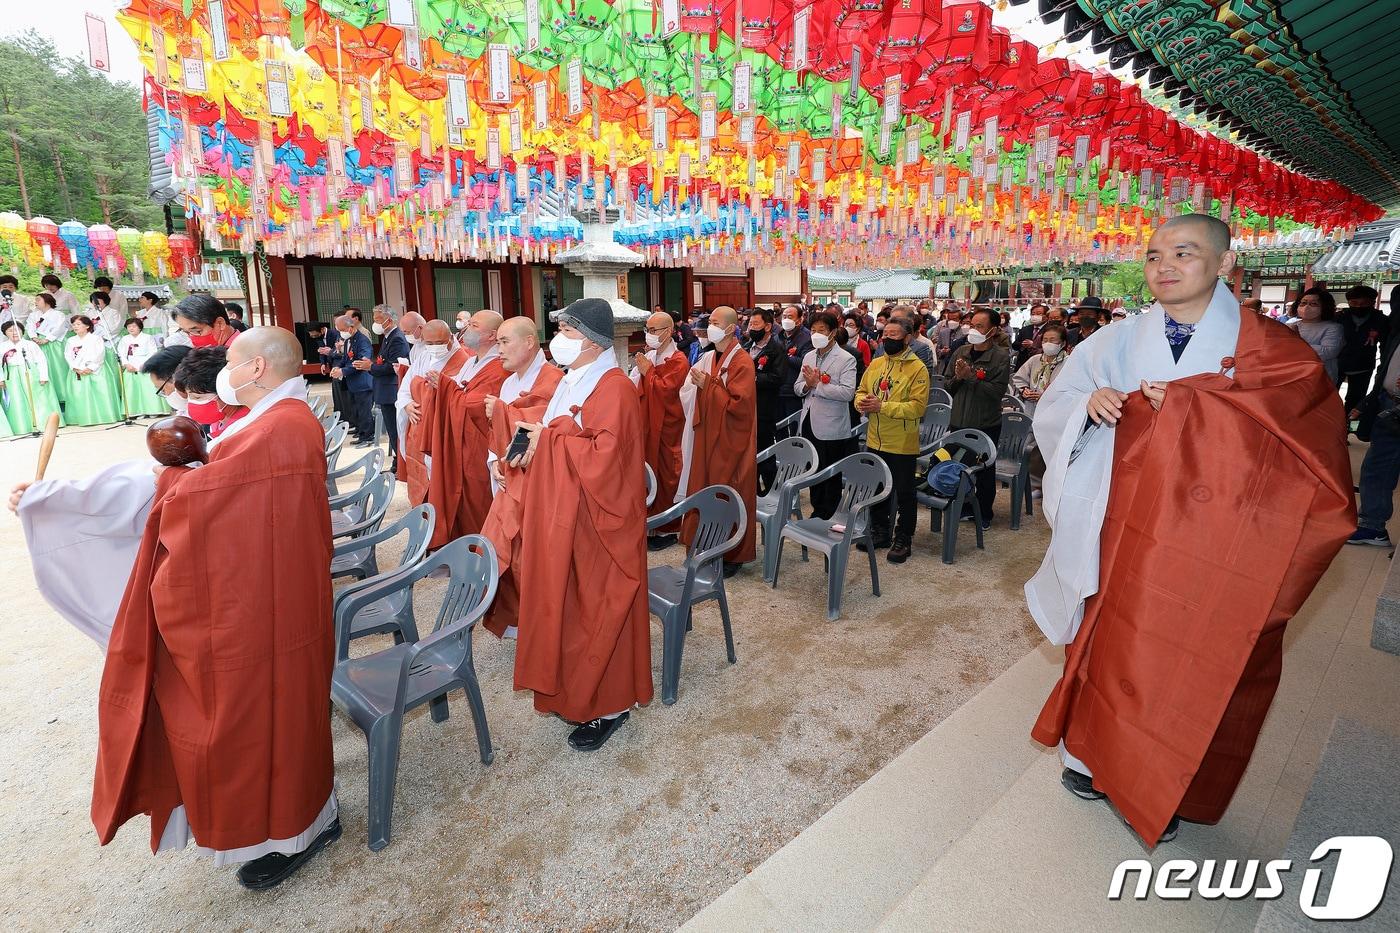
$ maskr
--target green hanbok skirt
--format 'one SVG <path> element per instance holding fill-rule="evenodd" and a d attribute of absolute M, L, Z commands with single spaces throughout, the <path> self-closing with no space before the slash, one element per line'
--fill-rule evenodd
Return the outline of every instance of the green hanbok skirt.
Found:
<path fill-rule="evenodd" d="M 40 385 L 37 364 L 29 367 L 27 381 L 23 365 L 19 363 L 13 363 L 5 367 L 5 384 L 3 402 L 6 423 L 14 434 L 26 434 L 43 430 L 51 413 L 60 413 L 60 426 L 65 425 L 53 381 Z M 30 390 L 34 393 L 31 410 Z"/>
<path fill-rule="evenodd" d="M 66 403 L 72 390 L 74 382 L 74 375 L 67 362 L 64 351 L 66 338 L 45 343 L 41 347 L 41 351 L 45 354 L 52 385 L 60 403 Z"/>
<path fill-rule="evenodd" d="M 122 405 L 115 372 L 114 355 L 108 353 L 98 370 L 89 375 L 78 377 L 74 374 L 73 386 L 65 407 L 65 416 L 69 425 L 91 425 L 112 424 L 123 420 Z"/>
<path fill-rule="evenodd" d="M 139 372 L 131 373 L 118 366 L 125 392 L 126 413 L 133 417 L 147 415 L 158 416 L 172 414 L 173 410 L 157 392 L 148 375 Z"/>

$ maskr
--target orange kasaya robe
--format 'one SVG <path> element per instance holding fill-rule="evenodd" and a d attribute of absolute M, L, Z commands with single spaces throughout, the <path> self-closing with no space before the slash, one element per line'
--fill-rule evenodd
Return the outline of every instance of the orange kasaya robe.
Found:
<path fill-rule="evenodd" d="M 491 505 L 491 485 L 486 463 L 486 438 L 482 419 L 473 418 L 473 413 L 483 413 L 486 396 L 496 395 L 508 374 L 498 358 L 492 358 L 462 387 L 446 375 L 460 371 L 461 367 L 444 366 L 435 395 L 432 420 L 427 428 L 430 440 L 428 449 L 432 458 L 427 498 L 436 510 L 437 520 L 429 546 L 436 549 L 459 537 L 479 532 Z"/>
<path fill-rule="evenodd" d="M 533 690 L 535 708 L 580 723 L 650 702 L 653 696 L 648 606 L 641 412 L 633 384 L 619 369 L 603 375 L 579 411 L 583 427 L 570 417 L 558 416 L 542 431 L 533 460 L 522 470 L 509 470 L 513 494 L 497 496 L 483 532 L 496 546 L 502 575 L 509 569 L 521 582 L 517 617 L 503 620 L 518 627 L 515 672 L 515 688 Z"/>
<path fill-rule="evenodd" d="M 507 404 L 498 404 L 490 420 L 489 448 L 499 459 L 503 458 L 518 425 L 522 423 L 538 423 L 544 414 L 564 372 L 556 366 L 547 363 L 540 371 L 528 392 Z M 485 620 L 485 627 L 499 637 L 503 637 L 508 626 L 517 623 L 519 604 L 519 589 L 513 572 L 507 568 L 500 576 L 496 596 Z M 517 514 L 521 505 L 524 485 L 523 472 L 501 465 L 506 483 L 496 496 L 513 497 Z"/>
<path fill-rule="evenodd" d="M 428 470 L 424 455 L 425 438 L 427 421 L 426 414 L 432 397 L 436 394 L 433 388 L 423 376 L 415 376 L 410 386 L 410 396 L 418 407 L 419 415 L 417 422 L 410 421 L 405 432 L 399 455 L 399 479 L 407 483 L 410 505 L 421 505 L 427 500 L 428 486 Z"/>
<path fill-rule="evenodd" d="M 641 401 L 645 428 L 645 460 L 655 474 L 657 483 L 656 494 L 648 511 L 649 516 L 661 513 L 673 506 L 682 471 L 682 442 L 685 425 L 685 416 L 679 392 L 689 376 L 690 368 L 686 355 L 675 350 L 663 361 L 639 376 L 637 390 Z"/>
<path fill-rule="evenodd" d="M 1248 763 L 1280 677 L 1284 631 L 1356 524 L 1342 402 L 1307 344 L 1274 322 L 1244 312 L 1236 350 L 1234 379 L 1209 373 L 1168 383 L 1161 411 L 1156 413 L 1140 392 L 1131 393 L 1116 431 L 1112 480 L 1102 532 L 1099 592 L 1086 602 L 1082 624 L 1067 652 L 1065 668 L 1031 734 L 1050 747 L 1060 741 L 1091 769 L 1094 781 L 1144 840 L 1155 843 L 1174 814 L 1196 822 L 1215 823 L 1223 815 Z"/>
<path fill-rule="evenodd" d="M 287 398 L 211 451 L 211 463 L 196 470 L 171 468 L 161 474 L 140 547 L 112 633 L 99 692 L 99 742 L 91 815 L 102 844 L 108 843 L 122 824 L 139 813 L 151 814 L 151 847 L 155 850 L 173 809 L 182 804 L 198 845 L 225 851 L 298 835 L 309 828 L 332 794 L 333 762 L 328 700 L 334 652 L 331 585 L 327 573 L 332 551 L 323 431 L 304 401 Z"/>
<path fill-rule="evenodd" d="M 752 358 L 736 341 L 719 363 L 719 374 L 713 372 L 717 353 L 713 349 L 697 362 L 697 368 L 709 368 L 711 375 L 704 388 L 696 391 L 694 418 L 694 442 L 687 491 L 693 493 L 711 485 L 728 485 L 736 490 L 745 503 L 748 519 L 743 538 L 723 559 L 729 563 L 746 563 L 755 560 L 757 465 L 755 370 Z M 688 548 L 698 521 L 693 513 L 682 525 L 681 540 Z"/>

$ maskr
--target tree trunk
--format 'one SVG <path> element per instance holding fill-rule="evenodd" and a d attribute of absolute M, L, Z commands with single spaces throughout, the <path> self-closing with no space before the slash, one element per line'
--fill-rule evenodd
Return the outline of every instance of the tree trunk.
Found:
<path fill-rule="evenodd" d="M 71 218 L 75 216 L 71 196 L 64 171 L 61 155 L 56 144 L 50 142 L 49 146 L 54 162 L 60 194 L 67 215 Z"/>
<path fill-rule="evenodd" d="M 112 222 L 110 191 L 108 179 L 101 171 L 94 172 L 94 179 L 96 194 L 102 209 L 103 223 L 110 226 Z"/>
<path fill-rule="evenodd" d="M 18 135 L 11 132 L 12 151 L 17 173 L 18 184 L 25 218 L 28 219 L 32 216 L 26 183 L 22 157 L 20 152 Z"/>

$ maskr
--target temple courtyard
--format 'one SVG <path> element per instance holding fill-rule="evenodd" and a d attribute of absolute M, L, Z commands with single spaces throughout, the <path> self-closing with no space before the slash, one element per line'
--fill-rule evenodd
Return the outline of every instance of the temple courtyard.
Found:
<path fill-rule="evenodd" d="M 1213 827 L 1186 824 L 1177 839 L 1148 854 L 1106 804 L 1076 801 L 1060 787 L 1057 757 L 1029 740 L 1030 725 L 1056 678 L 1062 652 L 1047 645 L 1025 610 L 1020 586 L 1037 565 L 1050 536 L 1039 512 L 1010 532 L 1004 491 L 983 552 L 964 524 L 955 566 L 940 563 L 925 514 L 909 563 L 880 563 L 882 597 L 872 596 L 865 562 L 852 560 L 842 620 L 825 620 L 825 571 L 789 548 L 776 590 L 753 564 L 729 583 L 738 664 L 729 665 L 714 604 L 698 612 L 686 647 L 677 704 L 660 703 L 660 628 L 652 623 L 657 697 L 595 755 L 569 750 L 564 723 L 535 713 L 528 694 L 512 690 L 513 643 L 480 631 L 475 651 L 496 760 L 483 767 L 464 699 L 454 694 L 449 721 L 438 725 L 420 708 L 405 726 L 390 846 L 377 854 L 366 847 L 367 756 L 363 738 L 338 713 L 332 720 L 344 836 L 288 883 L 266 894 L 249 893 L 193 851 L 150 855 L 147 820 L 136 819 L 100 848 L 88 816 L 97 731 L 96 698 L 103 658 L 94 644 L 58 617 L 37 594 L 18 520 L 0 516 L 0 558 L 7 569 L 0 642 L 0 874 L 8 929 L 364 929 L 651 930 L 1035 930 L 1092 929 L 1234 930 L 1299 928 L 1296 876 L 1280 900 L 1108 900 L 1113 868 L 1126 859 L 1295 858 L 1299 867 L 1328 835 L 1381 834 L 1394 827 L 1400 739 L 1400 659 L 1370 647 L 1372 617 L 1390 564 L 1384 548 L 1345 548 L 1289 630 L 1283 681 L 1248 774 L 1224 822 Z M 144 427 L 64 430 L 48 477 L 69 479 L 144 452 Z M 0 443 L 0 482 L 32 477 L 37 441 Z M 1393 895 L 1356 928 L 1393 929 L 1400 898 Z M 441 582 L 416 592 L 420 620 L 435 611 Z M 1381 790 L 1392 809 L 1364 805 L 1365 794 Z M 389 644 L 373 638 L 355 642 L 356 654 Z M 651 556 L 654 564 L 680 560 L 675 548 Z M 1335 813 L 1353 783 L 1362 797 Z M 407 507 L 402 485 L 390 519 Z"/>

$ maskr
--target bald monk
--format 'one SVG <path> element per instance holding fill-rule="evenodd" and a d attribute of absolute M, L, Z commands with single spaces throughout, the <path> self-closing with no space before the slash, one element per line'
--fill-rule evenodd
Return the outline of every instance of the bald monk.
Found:
<path fill-rule="evenodd" d="M 728 485 L 735 489 L 743 500 L 749 515 L 743 539 L 724 557 L 724 576 L 733 576 L 743 564 L 755 560 L 755 517 L 757 477 L 755 370 L 752 358 L 742 349 L 734 333 L 738 315 L 732 307 L 720 306 L 712 311 L 707 332 L 713 348 L 701 356 L 690 372 L 690 382 L 695 386 L 692 419 L 693 443 L 686 494 L 713 485 Z M 681 539 L 688 548 L 696 526 L 694 516 L 682 526 Z"/>
<path fill-rule="evenodd" d="M 327 573 L 332 551 L 323 431 L 307 403 L 299 343 L 290 332 L 273 326 L 249 329 L 228 346 L 228 365 L 221 375 L 220 396 L 251 411 L 226 430 L 200 469 L 158 467 L 155 500 L 111 635 L 99 693 L 99 744 L 91 816 L 104 846 L 120 827 L 137 814 L 149 813 L 152 851 L 183 848 L 191 839 L 221 865 L 243 861 L 236 878 L 245 888 L 264 889 L 277 885 L 341 833 L 335 796 L 328 697 L 334 652 L 331 590 Z"/>
<path fill-rule="evenodd" d="M 486 464 L 487 441 L 484 418 L 484 398 L 498 394 L 507 374 L 500 361 L 496 335 L 503 318 L 494 311 L 484 310 L 474 313 L 459 334 L 460 347 L 466 354 L 466 360 L 457 370 L 445 366 L 441 371 L 427 374 L 428 381 L 436 387 L 432 416 L 428 423 L 426 448 L 432 459 L 426 498 L 437 510 L 437 523 L 429 546 L 437 548 L 458 537 L 479 532 L 492 503 L 491 483 Z"/>
<path fill-rule="evenodd" d="M 536 709 L 578 724 L 568 737 L 571 747 L 584 751 L 600 748 L 628 717 L 631 706 L 652 700 L 645 534 L 643 431 L 636 391 L 617 365 L 613 352 L 613 314 L 607 300 L 585 297 L 559 312 L 559 330 L 549 346 L 554 360 L 568 368 L 538 423 L 524 423 L 529 439 L 527 451 L 505 466 L 508 488 L 519 483 L 519 494 L 497 496 L 484 531 L 495 545 L 503 574 L 508 569 L 529 584 L 521 588 L 518 609 L 519 630 L 515 669 L 515 688 L 533 690 Z"/>
<path fill-rule="evenodd" d="M 399 478 L 408 484 L 409 502 L 415 506 L 426 501 L 430 465 L 424 452 L 425 439 L 425 409 L 435 390 L 427 383 L 427 374 L 439 372 L 449 363 L 452 350 L 457 349 L 459 368 L 466 358 L 465 352 L 455 347 L 447 322 L 435 320 L 426 323 L 421 330 L 419 343 L 414 349 L 413 359 L 401 383 L 396 403 L 398 421 L 402 428 L 401 456 L 400 463 L 402 474 Z"/>
<path fill-rule="evenodd" d="M 563 370 L 547 361 L 539 344 L 535 323 L 528 318 L 516 317 L 504 322 L 498 332 L 498 344 L 503 365 L 510 374 L 502 386 L 500 396 L 487 396 L 484 407 L 489 424 L 488 437 L 488 471 L 492 475 L 493 496 L 508 495 L 515 496 L 518 504 L 522 489 L 520 474 L 514 471 L 514 480 L 508 488 L 499 464 L 520 424 L 539 422 L 564 374 Z M 498 584 L 497 595 L 485 620 L 485 627 L 498 637 L 515 638 L 516 630 L 511 621 L 517 617 L 519 596 L 518 585 L 512 572 L 506 570 Z"/>
<path fill-rule="evenodd" d="M 689 359 L 676 348 L 674 341 L 674 320 L 666 312 L 657 312 L 648 317 L 645 339 L 650 350 L 635 354 L 631 379 L 637 387 L 642 407 L 645 432 L 645 458 L 656 477 L 656 494 L 649 509 L 649 515 L 659 514 L 674 505 L 683 469 L 682 443 L 686 420 L 680 394 L 690 372 Z M 648 545 L 650 550 L 663 550 L 676 542 L 675 533 L 659 533 L 648 537 Z"/>

